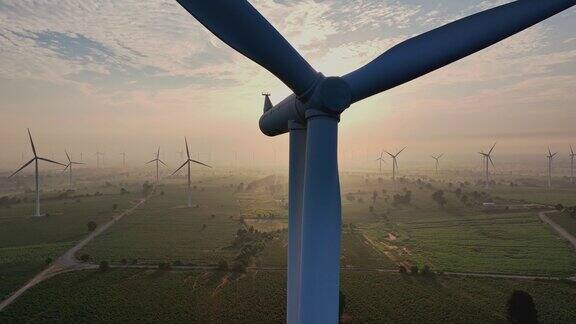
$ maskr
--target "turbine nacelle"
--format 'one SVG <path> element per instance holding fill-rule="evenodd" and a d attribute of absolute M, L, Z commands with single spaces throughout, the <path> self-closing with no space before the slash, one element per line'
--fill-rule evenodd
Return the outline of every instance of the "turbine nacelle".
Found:
<path fill-rule="evenodd" d="M 340 77 L 325 77 L 319 73 L 319 77 L 313 85 L 312 88 L 299 97 L 294 94 L 292 94 L 271 108 L 266 110 L 266 101 L 265 102 L 265 113 L 261 116 L 259 124 L 261 130 L 265 135 L 272 136 L 279 135 L 288 132 L 288 122 L 293 121 L 305 124 L 307 118 L 316 115 L 327 115 L 337 117 L 347 108 L 352 104 L 352 95 L 350 87 L 346 81 Z"/>

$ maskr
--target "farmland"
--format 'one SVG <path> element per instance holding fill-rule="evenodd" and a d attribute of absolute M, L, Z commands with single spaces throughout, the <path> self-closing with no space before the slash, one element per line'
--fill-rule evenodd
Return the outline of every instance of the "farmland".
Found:
<path fill-rule="evenodd" d="M 150 321 L 175 322 L 203 321 L 282 322 L 285 316 L 285 273 L 287 250 L 287 185 L 285 176 L 245 172 L 233 175 L 227 172 L 206 172 L 193 175 L 192 207 L 188 209 L 185 181 L 182 177 L 166 179 L 151 192 L 147 201 L 85 246 L 76 256 L 87 254 L 90 262 L 109 261 L 114 268 L 107 272 L 88 270 L 58 275 L 30 290 L 0 315 L 0 321 L 77 321 L 82 318 L 89 322 Z M 529 291 L 535 298 L 542 320 L 556 322 L 573 321 L 576 315 L 568 305 L 576 293 L 576 287 L 570 282 L 467 277 L 408 275 L 387 272 L 402 265 L 408 269 L 414 265 L 422 269 L 425 265 L 438 272 L 467 272 L 568 277 L 576 273 L 576 255 L 569 245 L 538 219 L 538 210 L 510 209 L 485 210 L 482 203 L 488 201 L 500 206 L 536 203 L 570 202 L 569 188 L 541 200 L 537 190 L 521 188 L 526 195 L 519 198 L 502 185 L 490 191 L 474 186 L 416 177 L 403 177 L 396 183 L 373 174 L 351 173 L 342 176 L 343 215 L 341 262 L 343 291 L 346 297 L 346 318 L 352 322 L 481 321 L 501 322 L 505 320 L 505 300 L 514 288 Z M 46 258 L 55 258 L 87 234 L 87 221 L 102 224 L 132 205 L 142 194 L 142 181 L 125 185 L 111 180 L 85 186 L 75 198 L 47 199 L 42 207 L 51 215 L 43 218 L 26 217 L 33 207 L 28 201 L 1 210 L 0 219 L 3 223 L 0 253 L 1 294 L 6 295 L 44 267 Z M 217 271 L 193 266 L 215 266 L 225 260 L 229 268 Z M 174 270 L 158 270 L 158 263 L 172 264 Z M 571 219 L 563 218 L 558 220 L 571 231 Z M 128 187 L 128 193 L 120 194 L 120 187 Z M 241 257 L 242 264 L 249 269 L 236 267 Z M 441 190 L 443 203 L 435 196 Z M 128 268 L 135 264 L 148 268 Z M 57 196 L 59 191 L 54 189 L 50 195 Z"/>
<path fill-rule="evenodd" d="M 233 281 L 223 283 L 222 274 L 179 271 L 143 270 L 116 270 L 103 273 L 92 271 L 85 271 L 61 275 L 34 288 L 17 303 L 0 315 L 0 321 L 95 322 L 243 322 L 247 323 L 282 322 L 285 316 L 285 274 L 281 272 L 251 272 Z M 576 286 L 572 283 L 476 278 L 412 276 L 408 275 L 344 272 L 342 276 L 342 290 L 345 296 L 345 318 L 350 322 L 401 322 L 405 323 L 444 322 L 505 322 L 506 300 L 513 289 L 527 290 L 534 297 L 541 322 L 569 323 L 576 320 L 573 301 L 576 297 Z"/>

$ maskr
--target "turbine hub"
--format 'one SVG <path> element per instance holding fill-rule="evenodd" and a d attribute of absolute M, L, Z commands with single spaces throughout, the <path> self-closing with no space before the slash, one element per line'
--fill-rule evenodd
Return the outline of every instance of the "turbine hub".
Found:
<path fill-rule="evenodd" d="M 327 77 L 322 79 L 317 87 L 313 96 L 311 108 L 321 109 L 326 112 L 340 114 L 351 105 L 352 99 L 351 89 L 347 83 L 340 77 Z"/>

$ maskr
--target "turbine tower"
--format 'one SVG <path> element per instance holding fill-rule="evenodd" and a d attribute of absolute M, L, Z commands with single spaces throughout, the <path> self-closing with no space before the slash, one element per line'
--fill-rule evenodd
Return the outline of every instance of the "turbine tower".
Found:
<path fill-rule="evenodd" d="M 122 156 L 122 164 L 124 170 L 126 167 L 126 154 L 127 153 L 123 152 L 119 154 Z"/>
<path fill-rule="evenodd" d="M 435 171 L 437 177 L 439 174 L 439 159 L 443 157 L 444 153 L 441 154 L 437 156 L 431 155 L 431 156 L 435 161 Z"/>
<path fill-rule="evenodd" d="M 384 152 L 381 152 L 380 156 L 375 160 L 379 162 L 379 173 L 382 174 L 382 163 L 386 163 L 383 157 Z"/>
<path fill-rule="evenodd" d="M 66 165 L 49 159 L 38 156 L 35 148 L 31 134 L 29 128 L 28 130 L 29 138 L 34 157 L 29 161 L 8 177 L 10 178 L 12 177 L 29 165 L 34 162 L 35 164 L 35 179 L 36 199 L 35 214 L 34 216 L 38 217 L 42 216 L 40 212 L 40 202 L 39 179 L 39 172 L 38 161 L 40 160 L 64 166 Z"/>
<path fill-rule="evenodd" d="M 488 47 L 576 4 L 576 0 L 520 0 L 504 4 L 453 22 L 400 43 L 364 66 L 342 77 L 326 77 L 314 69 L 247 0 L 176 0 L 201 23 L 224 42 L 273 74 L 289 87 L 293 94 L 264 112 L 259 123 L 261 131 L 270 137 L 290 132 L 289 205 L 289 223 L 287 323 L 338 323 L 341 206 L 337 159 L 337 131 L 341 113 L 352 104 L 410 81 Z"/>
<path fill-rule="evenodd" d="M 546 156 L 548 159 L 548 189 L 551 189 L 552 177 L 552 162 L 554 158 L 557 154 L 557 152 L 553 153 L 552 154 L 549 146 L 548 149 L 549 154 Z"/>
<path fill-rule="evenodd" d="M 570 182 L 572 183 L 576 183 L 576 180 L 574 176 L 574 159 L 576 156 L 572 147 L 572 145 L 570 145 L 570 150 L 571 152 L 569 156 L 571 160 L 570 167 Z"/>
<path fill-rule="evenodd" d="M 70 190 L 72 190 L 73 184 L 73 175 L 72 166 L 75 165 L 82 165 L 86 163 L 76 162 L 72 161 L 69 155 L 65 149 L 66 156 L 68 160 L 68 163 L 63 171 L 69 170 L 69 184 Z"/>
<path fill-rule="evenodd" d="M 101 164 L 100 161 L 101 163 L 100 157 L 102 157 L 102 164 L 105 164 L 103 163 L 104 161 L 104 153 L 98 151 L 95 153 L 97 160 L 97 169 L 99 169 L 101 165 Z"/>
<path fill-rule="evenodd" d="M 160 147 L 159 147 L 153 160 L 147 162 L 147 164 L 154 162 L 155 162 L 156 166 L 156 184 L 160 183 L 159 182 L 159 163 L 163 164 L 164 166 L 168 166 L 159 158 L 160 154 Z"/>
<path fill-rule="evenodd" d="M 489 162 L 494 168 L 494 164 L 491 155 L 496 145 L 496 143 L 494 143 L 494 144 L 487 153 L 482 152 L 484 151 L 478 152 L 482 157 L 484 162 L 485 172 L 485 188 L 489 188 L 490 187 L 489 180 Z"/>
<path fill-rule="evenodd" d="M 187 186 L 188 204 L 188 208 L 192 207 L 191 190 L 191 167 L 190 163 L 194 163 L 202 165 L 210 168 L 212 167 L 208 165 L 203 163 L 196 160 L 191 159 L 187 141 L 186 136 L 185 138 L 185 144 L 186 148 L 187 160 L 177 169 L 171 174 L 173 175 L 177 173 L 177 172 L 185 166 L 187 166 L 187 173 L 188 181 Z"/>
<path fill-rule="evenodd" d="M 398 167 L 397 158 L 399 155 L 406 147 L 403 148 L 395 154 L 392 154 L 386 151 L 387 154 L 391 157 L 393 161 L 392 170 L 392 180 L 395 181 L 395 177 L 397 172 L 398 172 Z"/>

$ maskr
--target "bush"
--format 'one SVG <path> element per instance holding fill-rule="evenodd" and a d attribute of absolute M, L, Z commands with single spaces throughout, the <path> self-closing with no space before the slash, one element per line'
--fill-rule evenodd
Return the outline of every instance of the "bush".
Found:
<path fill-rule="evenodd" d="M 101 272 L 105 272 L 109 270 L 110 268 L 108 261 L 101 261 L 99 265 L 99 269 Z"/>
<path fill-rule="evenodd" d="M 127 194 L 130 192 L 124 188 L 121 188 L 120 190 L 120 194 L 122 195 Z"/>
<path fill-rule="evenodd" d="M 91 257 L 87 254 L 82 254 L 80 258 L 81 261 L 84 262 L 88 262 L 90 258 Z"/>
<path fill-rule="evenodd" d="M 52 263 L 53 259 L 51 257 L 47 257 L 45 260 L 45 264 L 48 265 Z"/>
<path fill-rule="evenodd" d="M 118 204 L 114 203 L 116 204 L 113 204 L 113 210 L 117 210 L 118 208 Z"/>
<path fill-rule="evenodd" d="M 183 266 L 183 265 L 182 261 L 178 260 L 174 260 L 176 261 L 173 261 L 172 265 L 175 266 Z"/>
<path fill-rule="evenodd" d="M 126 258 L 124 258 L 121 260 L 121 264 L 123 265 L 127 265 L 128 261 Z"/>
<path fill-rule="evenodd" d="M 559 203 L 555 205 L 555 209 L 559 211 L 562 211 L 564 208 L 565 207 L 561 204 Z"/>
<path fill-rule="evenodd" d="M 96 222 L 92 221 L 91 221 L 87 223 L 87 227 L 89 232 L 93 232 L 97 227 L 97 226 Z"/>
<path fill-rule="evenodd" d="M 419 273 L 419 269 L 417 265 L 414 265 L 410 267 L 410 273 L 414 275 Z"/>
<path fill-rule="evenodd" d="M 515 290 L 512 294 L 508 300 L 507 305 L 507 315 L 509 323 L 528 324 L 536 323 L 538 322 L 537 318 L 538 316 L 536 308 L 533 300 L 530 294 L 524 291 L 519 290 Z"/>
<path fill-rule="evenodd" d="M 162 262 L 158 264 L 158 269 L 161 270 L 171 270 L 171 266 L 170 263 L 166 262 Z"/>
<path fill-rule="evenodd" d="M 424 276 L 429 276 L 433 275 L 433 272 L 432 272 L 430 267 L 427 265 L 423 265 L 425 266 L 421 269 L 420 273 Z"/>
<path fill-rule="evenodd" d="M 401 265 L 399 265 L 398 268 L 399 273 L 404 274 L 408 273 L 407 272 L 407 270 L 405 266 Z"/>

